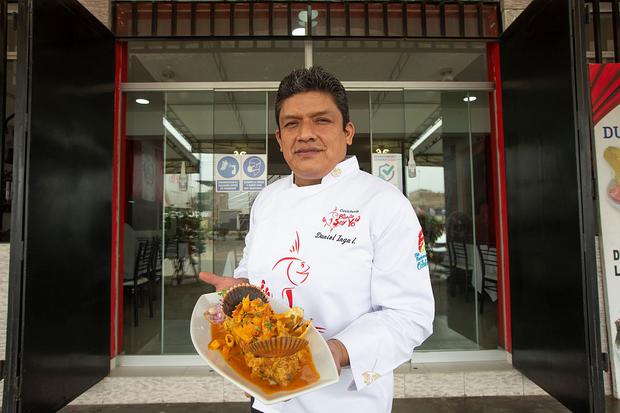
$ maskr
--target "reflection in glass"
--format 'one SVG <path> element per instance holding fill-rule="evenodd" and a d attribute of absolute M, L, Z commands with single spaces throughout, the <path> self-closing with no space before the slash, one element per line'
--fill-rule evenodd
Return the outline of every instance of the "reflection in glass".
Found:
<path fill-rule="evenodd" d="M 261 81 L 279 81 L 294 69 L 304 67 L 304 41 L 276 40 L 199 41 L 170 41 L 132 41 L 128 43 L 129 70 L 128 71 L 128 82 L 194 82 Z M 210 30 L 210 27 L 198 27 L 197 30 Z M 210 13 L 210 10 L 205 10 L 200 13 Z M 221 5 L 228 10 L 228 4 Z M 229 19 L 224 22 L 229 25 Z M 214 23 L 219 24 L 217 18 Z"/>
<path fill-rule="evenodd" d="M 417 41 L 389 40 L 322 40 L 313 42 L 313 64 L 322 66 L 333 73 L 340 79 L 351 81 L 487 81 L 486 54 L 486 45 L 482 43 L 469 43 L 449 42 L 433 43 Z"/>
<path fill-rule="evenodd" d="M 126 94 L 126 136 L 125 159 L 126 164 L 125 179 L 124 233 L 123 298 L 123 324 L 122 351 L 126 354 L 159 354 L 161 350 L 161 275 L 153 265 L 157 260 L 162 233 L 161 219 L 163 206 L 162 189 L 164 178 L 163 164 L 164 156 L 164 129 L 162 124 L 165 108 L 165 95 L 160 92 L 140 92 Z"/>
<path fill-rule="evenodd" d="M 405 91 L 405 104 L 409 161 L 406 174 L 406 193 L 415 209 L 425 234 L 432 284 L 436 301 L 436 315 L 433 335 L 422 345 L 421 350 L 498 348 L 497 314 L 497 270 L 494 227 L 488 215 L 493 208 L 488 179 L 489 169 L 489 130 L 488 103 L 485 94 L 476 94 L 477 100 L 465 99 L 475 94 L 456 92 L 421 92 Z"/>
<path fill-rule="evenodd" d="M 6 64 L 6 82 L 5 105 L 5 112 L 3 117 L 4 139 L 4 146 L 2 153 L 4 164 L 2 191 L 0 191 L 0 202 L 2 217 L 0 232 L 0 241 L 5 242 L 10 242 L 11 204 L 13 160 L 13 147 L 15 128 L 16 77 L 17 60 L 8 60 Z"/>

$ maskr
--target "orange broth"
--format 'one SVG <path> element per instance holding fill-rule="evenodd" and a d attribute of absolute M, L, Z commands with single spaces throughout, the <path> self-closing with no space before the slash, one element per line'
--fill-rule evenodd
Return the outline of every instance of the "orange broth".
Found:
<path fill-rule="evenodd" d="M 234 346 L 229 353 L 229 358 L 227 362 L 233 369 L 243 377 L 259 387 L 266 393 L 274 393 L 280 391 L 289 391 L 301 388 L 318 381 L 320 376 L 313 362 L 311 353 L 306 363 L 304 363 L 300 372 L 289 385 L 285 386 L 277 385 L 272 385 L 259 378 L 251 376 L 251 369 L 246 365 L 244 357 L 238 345 Z M 221 324 L 211 324 L 211 333 L 212 339 L 219 339 L 224 340 L 226 333 Z"/>

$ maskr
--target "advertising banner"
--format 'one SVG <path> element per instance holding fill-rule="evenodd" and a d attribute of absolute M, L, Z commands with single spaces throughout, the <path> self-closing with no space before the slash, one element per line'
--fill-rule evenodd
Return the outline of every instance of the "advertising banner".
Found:
<path fill-rule="evenodd" d="M 395 185 L 399 190 L 403 191 L 402 168 L 402 154 L 392 153 L 383 154 L 373 153 L 372 156 L 372 174 Z"/>
<path fill-rule="evenodd" d="M 267 178 L 267 156 L 264 154 L 254 154 L 246 155 L 216 154 L 214 159 L 215 167 L 215 186 L 216 192 L 257 192 L 261 190 L 266 186 Z"/>
<path fill-rule="evenodd" d="M 620 353 L 620 129 L 620 64 L 590 64 L 590 80 L 596 163 L 599 199 L 601 264 L 604 269 L 608 327 L 609 348 L 612 371 L 614 397 L 619 397 Z"/>

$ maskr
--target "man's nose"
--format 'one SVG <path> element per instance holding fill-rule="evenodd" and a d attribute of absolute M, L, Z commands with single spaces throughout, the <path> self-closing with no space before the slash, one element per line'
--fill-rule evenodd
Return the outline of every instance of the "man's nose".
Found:
<path fill-rule="evenodd" d="M 307 120 L 302 122 L 300 126 L 299 137 L 300 142 L 301 141 L 311 141 L 315 139 L 316 139 L 313 126 L 311 121 Z"/>

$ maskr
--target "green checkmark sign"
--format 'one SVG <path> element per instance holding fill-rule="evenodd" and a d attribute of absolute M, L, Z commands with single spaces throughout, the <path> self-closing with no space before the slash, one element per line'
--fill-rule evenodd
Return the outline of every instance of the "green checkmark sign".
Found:
<path fill-rule="evenodd" d="M 380 170 L 380 174 L 382 178 L 383 179 L 387 181 L 388 181 L 393 177 L 394 167 L 393 165 L 385 164 L 381 166 Z"/>

